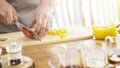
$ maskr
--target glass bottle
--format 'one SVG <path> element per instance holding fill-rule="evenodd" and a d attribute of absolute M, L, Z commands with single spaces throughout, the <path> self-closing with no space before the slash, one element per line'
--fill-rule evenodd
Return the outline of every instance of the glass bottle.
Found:
<path fill-rule="evenodd" d="M 8 65 L 11 66 L 19 65 L 23 63 L 22 54 L 21 55 L 22 47 L 21 45 L 16 43 L 17 42 L 11 42 L 9 46 L 6 47 L 6 48 L 8 55 Z"/>
<path fill-rule="evenodd" d="M 107 58 L 107 67 L 110 68 L 119 68 L 120 66 L 120 45 L 119 40 L 120 42 L 120 36 L 118 35 L 116 35 L 116 39 L 114 40 L 111 36 L 109 39 L 110 41 L 108 45 L 107 43 L 108 47 Z M 111 42 L 111 40 L 112 40 L 112 41 Z"/>

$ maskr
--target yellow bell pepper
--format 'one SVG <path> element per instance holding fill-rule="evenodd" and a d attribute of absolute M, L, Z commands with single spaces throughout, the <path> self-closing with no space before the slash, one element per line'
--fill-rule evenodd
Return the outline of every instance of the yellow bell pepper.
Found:
<path fill-rule="evenodd" d="M 93 33 L 93 37 L 94 35 L 96 39 L 105 39 L 106 36 L 116 36 L 116 25 L 115 24 L 111 22 L 109 25 L 93 25 L 92 27 Z"/>

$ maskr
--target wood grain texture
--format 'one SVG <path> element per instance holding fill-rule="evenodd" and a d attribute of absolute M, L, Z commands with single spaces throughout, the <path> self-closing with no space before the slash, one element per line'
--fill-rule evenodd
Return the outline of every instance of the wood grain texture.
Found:
<path fill-rule="evenodd" d="M 26 56 L 23 56 L 23 64 L 15 66 L 8 66 L 8 60 L 7 55 L 3 55 L 2 57 L 3 63 L 4 61 L 3 66 L 5 68 L 33 68 L 33 60 L 30 58 Z"/>
<path fill-rule="evenodd" d="M 53 65 L 54 63 L 55 67 L 56 68 L 60 68 L 60 63 L 58 59 L 57 52 L 58 52 L 58 48 L 60 48 L 62 44 L 66 44 L 68 47 L 72 46 L 76 47 L 80 46 L 78 45 L 80 42 L 81 41 L 76 42 L 78 41 L 74 42 L 69 43 L 71 42 L 66 43 L 56 44 L 52 45 L 54 44 L 50 45 L 46 45 L 38 46 L 32 46 L 28 47 L 28 46 L 23 47 L 23 55 L 26 55 L 32 58 L 35 62 L 35 68 L 50 68 L 48 64 L 48 61 L 51 61 Z M 80 60 L 80 64 L 81 63 L 80 65 L 82 64 Z"/>
<path fill-rule="evenodd" d="M 58 59 L 58 54 L 57 56 L 58 52 L 57 54 L 58 50 L 58 48 L 60 48 L 62 44 L 64 44 L 68 46 L 69 47 L 73 47 L 78 48 L 82 46 L 85 46 L 83 45 L 82 44 L 82 43 L 88 41 L 86 42 L 92 41 L 90 42 L 95 42 L 93 40 L 89 39 L 87 40 L 82 40 L 71 42 L 64 43 L 58 44 L 56 44 L 52 45 L 54 44 L 48 45 L 36 46 L 32 46 L 28 47 L 28 46 L 23 47 L 23 55 L 26 55 L 32 58 L 35 62 L 35 68 L 50 68 L 48 64 L 48 60 L 49 61 L 53 62 L 51 63 L 55 65 L 55 68 L 60 68 L 60 63 Z M 81 57 L 80 61 L 80 65 L 82 65 L 83 60 L 81 56 L 80 59 Z M 96 44 L 98 44 L 98 42 L 104 42 L 102 41 L 96 41 Z"/>
<path fill-rule="evenodd" d="M 70 27 L 65 27 L 68 31 L 68 32 L 65 38 L 62 39 L 57 36 L 46 35 L 42 40 L 41 42 L 37 40 L 31 39 L 26 38 L 23 34 L 22 32 L 17 32 L 5 34 L 1 34 L 0 37 L 0 38 L 4 39 L 2 38 L 6 39 L 5 38 L 8 40 L 4 41 L 0 41 L 0 48 L 4 48 L 3 49 L 8 45 L 11 43 L 9 42 L 16 42 L 24 46 L 30 46 L 45 45 L 58 43 L 69 42 L 79 40 L 87 39 L 92 38 L 92 31 L 90 29 L 86 28 L 82 28 L 78 26 L 68 26 Z"/>

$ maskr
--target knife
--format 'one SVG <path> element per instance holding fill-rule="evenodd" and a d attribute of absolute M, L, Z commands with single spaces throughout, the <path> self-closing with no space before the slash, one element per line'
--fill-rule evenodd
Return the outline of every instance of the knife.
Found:
<path fill-rule="evenodd" d="M 41 41 L 41 39 L 36 32 L 35 32 L 25 25 L 19 22 L 16 22 L 16 24 L 18 28 L 18 29 L 22 30 L 23 27 L 27 29 L 28 31 L 32 33 L 34 38 L 37 40 Z"/>

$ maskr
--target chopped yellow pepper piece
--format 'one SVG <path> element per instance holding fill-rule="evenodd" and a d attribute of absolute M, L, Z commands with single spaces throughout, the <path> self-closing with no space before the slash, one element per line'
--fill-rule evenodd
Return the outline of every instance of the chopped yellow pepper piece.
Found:
<path fill-rule="evenodd" d="M 116 36 L 116 28 L 115 24 L 111 22 L 109 25 L 93 25 L 92 27 L 93 33 L 93 37 L 94 35 L 96 39 L 105 39 L 106 36 Z"/>

